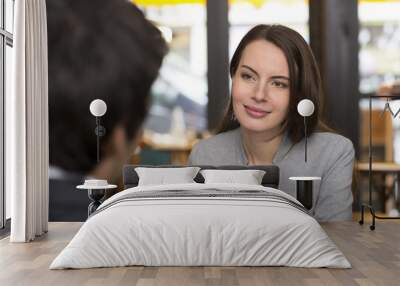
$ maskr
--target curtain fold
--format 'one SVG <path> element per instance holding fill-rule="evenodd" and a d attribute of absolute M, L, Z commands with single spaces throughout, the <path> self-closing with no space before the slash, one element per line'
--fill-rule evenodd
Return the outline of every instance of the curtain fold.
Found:
<path fill-rule="evenodd" d="M 6 164 L 6 187 L 11 188 L 11 242 L 28 242 L 48 231 L 48 105 L 47 28 L 45 0 L 22 0 L 15 2 L 15 18 L 14 51 L 15 63 L 13 75 L 13 84 L 14 90 L 10 97 L 6 99 Z"/>

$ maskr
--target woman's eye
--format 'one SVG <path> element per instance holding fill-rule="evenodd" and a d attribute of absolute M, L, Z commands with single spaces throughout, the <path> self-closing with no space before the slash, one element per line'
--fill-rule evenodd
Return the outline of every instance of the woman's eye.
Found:
<path fill-rule="evenodd" d="M 241 76 L 244 80 L 250 80 L 254 78 L 249 74 L 245 73 L 242 73 Z"/>
<path fill-rule="evenodd" d="M 288 84 L 283 82 L 275 81 L 274 82 L 273 80 L 272 85 L 277 87 L 280 88 L 287 88 L 288 86 Z"/>

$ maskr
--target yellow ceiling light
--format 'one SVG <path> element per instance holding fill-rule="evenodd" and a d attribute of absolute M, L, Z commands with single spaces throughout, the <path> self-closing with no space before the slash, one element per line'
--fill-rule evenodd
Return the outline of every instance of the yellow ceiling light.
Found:
<path fill-rule="evenodd" d="M 229 0 L 230 4 L 241 3 L 248 3 L 254 5 L 256 7 L 260 7 L 264 5 L 268 0 Z"/>
<path fill-rule="evenodd" d="M 131 0 L 138 5 L 147 6 L 157 6 L 167 5 L 188 4 L 201 4 L 205 5 L 207 0 Z M 267 2 L 272 0 L 228 0 L 230 4 L 235 3 L 239 3 L 241 2 L 250 3 L 257 7 L 260 7 Z"/>
<path fill-rule="evenodd" d="M 206 0 L 132 0 L 135 4 L 145 6 L 158 6 L 169 5 L 188 4 L 205 4 L 206 2 Z"/>
<path fill-rule="evenodd" d="M 190 4 L 201 4 L 205 5 L 207 0 L 130 0 L 138 5 L 147 6 L 158 6 L 169 5 Z M 274 0 L 228 0 L 231 4 L 243 2 L 246 3 L 250 3 L 257 7 L 261 7 L 263 5 L 268 2 L 274 2 Z M 383 2 L 392 3 L 400 3 L 400 0 L 360 0 L 360 2 L 385 3 Z M 294 3 L 300 0 L 280 0 L 280 2 L 289 3 Z M 310 0 L 304 0 L 302 1 L 308 3 Z"/>
<path fill-rule="evenodd" d="M 360 0 L 361 3 L 365 2 L 368 3 L 386 3 L 384 2 L 389 3 L 400 3 L 400 0 Z"/>

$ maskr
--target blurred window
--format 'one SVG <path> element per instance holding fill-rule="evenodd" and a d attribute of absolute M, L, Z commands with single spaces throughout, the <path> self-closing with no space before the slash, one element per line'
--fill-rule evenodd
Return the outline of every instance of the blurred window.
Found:
<path fill-rule="evenodd" d="M 289 27 L 299 32 L 309 43 L 309 29 L 308 25 L 309 15 L 309 6 L 308 1 L 304 0 L 231 0 L 229 8 L 230 36 L 229 34 L 230 42 L 229 47 L 231 57 L 243 36 L 254 26 L 258 24 L 281 24 Z"/>
<path fill-rule="evenodd" d="M 14 62 L 13 55 L 12 56 L 14 21 L 14 0 L 0 0 L 0 79 L 0 228 L 4 227 L 5 220 L 11 217 L 11 193 L 4 188 L 4 183 L 5 171 L 2 166 L 4 166 L 4 157 L 5 152 L 4 147 L 4 134 L 5 128 L 4 123 L 5 99 L 7 94 L 11 93 L 12 74 L 12 70 Z"/>
<path fill-rule="evenodd" d="M 393 81 L 400 78 L 400 54 L 399 50 L 400 44 L 400 1 L 387 1 L 383 0 L 377 1 L 372 1 L 360 0 L 358 10 L 360 23 L 359 40 L 360 45 L 359 60 L 360 82 L 360 92 L 364 94 L 373 92 L 378 88 L 380 84 Z"/>
<path fill-rule="evenodd" d="M 159 133 L 168 133 L 179 127 L 188 130 L 201 131 L 207 128 L 207 54 L 206 6 L 205 0 L 133 0 L 141 8 L 147 18 L 160 28 L 169 45 L 169 52 L 163 62 L 159 77 L 154 84 L 152 89 L 153 101 L 148 118 L 145 124 L 146 128 Z M 183 122 L 175 122 L 183 120 Z"/>

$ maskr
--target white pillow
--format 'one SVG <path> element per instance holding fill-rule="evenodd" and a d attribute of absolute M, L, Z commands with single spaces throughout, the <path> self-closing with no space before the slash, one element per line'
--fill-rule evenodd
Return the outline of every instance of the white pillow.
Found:
<path fill-rule="evenodd" d="M 194 179 L 201 168 L 197 167 L 188 167 L 166 168 L 156 168 L 136 167 L 135 170 L 138 175 L 139 179 L 138 186 L 155 185 L 172 184 L 195 183 Z"/>
<path fill-rule="evenodd" d="M 264 176 L 266 172 L 262 170 L 249 169 L 245 170 L 230 170 L 208 169 L 199 171 L 205 179 L 205 183 L 231 183 L 242 184 L 257 185 L 261 185 Z"/>

